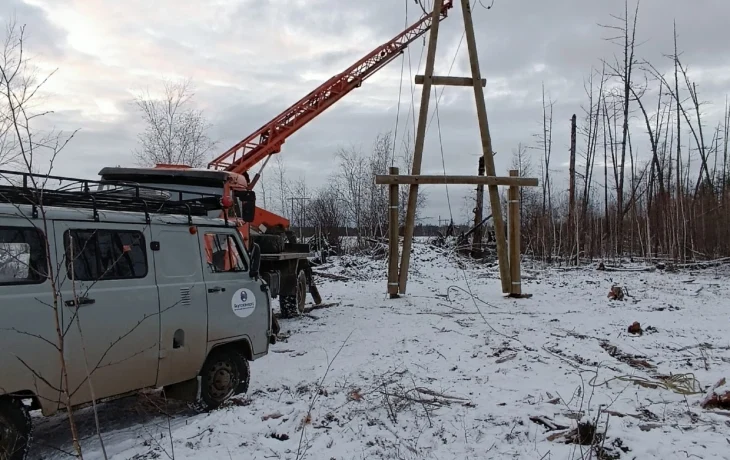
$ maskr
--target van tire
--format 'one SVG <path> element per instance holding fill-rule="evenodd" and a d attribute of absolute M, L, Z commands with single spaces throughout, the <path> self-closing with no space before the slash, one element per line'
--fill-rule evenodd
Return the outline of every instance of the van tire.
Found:
<path fill-rule="evenodd" d="M 280 300 L 281 318 L 289 318 L 296 317 L 302 314 L 305 306 L 308 287 L 307 279 L 304 270 L 299 270 L 296 280 L 296 295 L 280 296 Z"/>
<path fill-rule="evenodd" d="M 25 460 L 28 454 L 32 432 L 32 420 L 28 409 L 19 399 L 3 397 L 0 400 L 0 457 L 4 460 Z"/>
<path fill-rule="evenodd" d="M 201 370 L 200 399 L 198 403 L 203 410 L 212 410 L 216 409 L 237 393 L 242 383 L 242 372 L 245 373 L 248 368 L 247 363 L 239 351 L 230 347 L 224 347 L 219 349 L 215 349 L 210 353 Z"/>
<path fill-rule="evenodd" d="M 249 387 L 251 375 L 249 362 L 243 354 L 239 351 L 239 365 L 240 363 L 239 371 L 240 381 L 235 393 L 236 395 L 241 394 L 247 393 Z"/>

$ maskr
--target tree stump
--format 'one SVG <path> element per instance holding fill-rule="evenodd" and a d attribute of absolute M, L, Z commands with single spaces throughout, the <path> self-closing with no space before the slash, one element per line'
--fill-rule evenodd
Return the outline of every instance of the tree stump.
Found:
<path fill-rule="evenodd" d="M 621 301 L 624 300 L 624 294 L 623 289 L 619 286 L 612 286 L 610 291 L 608 295 L 608 298 L 612 300 L 617 300 Z"/>

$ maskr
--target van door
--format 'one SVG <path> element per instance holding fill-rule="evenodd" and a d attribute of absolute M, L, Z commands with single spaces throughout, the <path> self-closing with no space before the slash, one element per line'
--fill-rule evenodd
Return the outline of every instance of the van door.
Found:
<path fill-rule="evenodd" d="M 254 356 L 268 351 L 268 333 L 271 322 L 270 301 L 267 293 L 261 289 L 261 281 L 253 280 L 249 275 L 249 261 L 236 228 L 217 227 L 213 228 L 200 227 L 199 232 L 203 251 L 201 251 L 208 302 L 208 342 L 245 336 L 251 343 Z"/>
<path fill-rule="evenodd" d="M 64 326 L 67 331 L 65 350 L 73 404 L 91 401 L 91 391 L 87 377 L 87 368 L 90 375 L 95 398 L 103 398 L 154 385 L 157 377 L 159 345 L 159 302 L 151 255 L 147 245 L 151 239 L 149 226 L 136 226 L 99 222 L 55 222 L 56 249 L 59 260 L 63 260 L 59 277 L 64 311 Z"/>
<path fill-rule="evenodd" d="M 37 394 L 46 415 L 58 409 L 60 400 L 61 372 L 58 354 L 55 348 L 59 342 L 56 326 L 56 312 L 53 308 L 53 290 L 47 272 L 48 264 L 44 223 L 39 219 L 7 218 L 0 225 L 0 329 L 0 370 L 0 394 L 7 392 L 29 392 Z M 48 221 L 51 246 L 53 241 L 52 222 Z M 55 267 L 54 255 L 50 254 L 50 266 Z M 63 315 L 62 307 L 57 314 Z"/>
<path fill-rule="evenodd" d="M 159 293 L 161 310 L 160 317 L 160 364 L 157 385 L 162 386 L 181 382 L 195 377 L 201 368 L 206 357 L 207 333 L 207 305 L 206 288 L 203 279 L 203 267 L 201 263 L 199 238 L 197 234 L 191 234 L 188 226 L 152 225 L 151 231 L 154 244 L 158 247 L 153 252 L 156 277 Z"/>

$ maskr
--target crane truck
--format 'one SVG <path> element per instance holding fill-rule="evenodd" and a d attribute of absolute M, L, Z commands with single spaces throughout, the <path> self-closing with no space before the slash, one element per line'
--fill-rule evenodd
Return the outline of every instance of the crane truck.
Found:
<path fill-rule="evenodd" d="M 251 250 L 252 244 L 257 244 L 261 252 L 261 275 L 267 283 L 272 298 L 279 297 L 281 317 L 291 317 L 300 314 L 304 307 L 308 291 L 316 304 L 321 303 L 321 297 L 315 284 L 309 259 L 311 254 L 309 245 L 298 243 L 289 228 L 290 222 L 284 217 L 257 206 L 252 220 L 241 219 L 242 204 L 255 199 L 254 189 L 271 156 L 279 152 L 287 139 L 349 93 L 362 85 L 364 81 L 402 54 L 409 45 L 431 29 L 433 16 L 425 13 L 419 20 L 387 42 L 377 47 L 345 70 L 332 77 L 255 131 L 212 160 L 205 168 L 192 168 L 187 165 L 158 164 L 152 168 L 105 167 L 99 173 L 103 182 L 111 184 L 129 183 L 163 187 L 179 190 L 179 200 L 195 198 L 196 194 L 219 194 L 226 203 L 224 207 L 225 218 L 235 221 L 247 249 Z M 453 5 L 451 0 L 445 0 L 437 20 L 445 19 Z M 249 171 L 262 161 L 262 165 L 253 178 L 249 177 Z"/>

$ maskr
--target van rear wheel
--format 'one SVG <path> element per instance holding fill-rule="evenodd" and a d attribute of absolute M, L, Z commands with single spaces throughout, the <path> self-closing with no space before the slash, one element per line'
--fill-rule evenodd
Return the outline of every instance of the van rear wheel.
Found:
<path fill-rule="evenodd" d="M 207 359 L 201 371 L 200 402 L 205 409 L 212 410 L 217 408 L 232 396 L 238 393 L 244 388 L 242 384 L 249 379 L 248 364 L 238 351 L 232 348 L 223 348 L 211 353 Z M 245 389 L 248 386 L 246 382 Z"/>
<path fill-rule="evenodd" d="M 7 460 L 23 460 L 27 458 L 32 429 L 31 417 L 27 408 L 20 400 L 11 398 L 0 398 L 0 459 Z"/>

